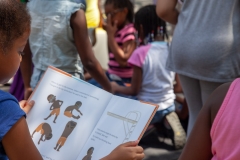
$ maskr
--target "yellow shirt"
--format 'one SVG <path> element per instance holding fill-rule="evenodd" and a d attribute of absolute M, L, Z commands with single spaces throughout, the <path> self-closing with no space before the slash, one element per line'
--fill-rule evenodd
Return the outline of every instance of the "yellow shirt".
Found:
<path fill-rule="evenodd" d="M 98 0 L 86 0 L 86 3 L 87 7 L 85 15 L 86 15 L 87 23 L 87 27 L 90 28 L 94 28 L 99 26 L 100 20 L 100 14 L 98 6 Z"/>

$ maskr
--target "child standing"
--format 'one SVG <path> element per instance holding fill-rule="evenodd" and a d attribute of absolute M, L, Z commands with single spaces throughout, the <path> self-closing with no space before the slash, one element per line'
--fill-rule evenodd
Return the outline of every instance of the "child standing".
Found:
<path fill-rule="evenodd" d="M 111 92 L 111 86 L 106 76 L 99 63 L 94 56 L 90 42 L 88 39 L 88 35 L 85 14 L 83 10 L 86 7 L 81 3 L 70 0 L 52 1 L 44 1 L 34 0 L 27 3 L 30 14 L 32 18 L 31 27 L 31 32 L 29 42 L 24 50 L 25 54 L 21 67 L 25 88 L 25 98 L 29 98 L 32 88 L 35 88 L 38 82 L 49 65 L 56 67 L 69 73 L 76 77 L 83 79 L 83 67 L 102 85 L 105 90 Z M 33 62 L 34 66 L 33 74 L 32 71 L 31 62 Z"/>
<path fill-rule="evenodd" d="M 132 65 L 134 69 L 133 75 L 130 87 L 124 87 L 120 86 L 115 83 L 112 83 L 112 88 L 115 93 L 120 93 L 128 95 L 137 95 L 137 98 L 144 101 L 154 103 L 159 105 L 159 109 L 153 119 L 151 123 L 154 124 L 161 122 L 164 119 L 166 126 L 169 126 L 169 123 L 174 133 L 172 139 L 176 149 L 183 147 L 185 140 L 185 133 L 175 112 L 173 111 L 175 110 L 174 101 L 175 97 L 173 89 L 174 73 L 169 71 L 165 69 L 165 66 L 168 54 L 168 44 L 163 40 L 167 37 L 166 30 L 166 24 L 164 21 L 157 17 L 155 10 L 156 9 L 155 5 L 150 5 L 142 8 L 136 13 L 135 18 L 135 26 L 138 32 L 139 37 L 143 45 L 136 49 L 128 61 L 128 63 Z"/>
<path fill-rule="evenodd" d="M 24 159 L 25 160 L 42 160 L 42 156 L 41 156 L 32 140 L 26 121 L 25 117 L 25 112 L 27 113 L 31 108 L 34 104 L 32 101 L 28 103 L 25 101 L 18 102 L 13 96 L 6 92 L 0 91 L 0 159 L 5 160 L 9 159 L 14 160 Z M 19 67 L 21 61 L 24 48 L 28 40 L 30 33 L 30 16 L 23 5 L 19 3 L 15 0 L 0 0 L 0 21 L 1 19 L 0 30 L 0 84 L 7 83 L 10 78 L 14 75 Z M 142 147 L 137 146 L 138 141 L 134 142 L 130 142 L 120 145 L 116 148 L 108 155 L 101 160 L 119 159 L 124 160 L 136 159 L 138 160 L 143 159 L 144 155 Z"/>
<path fill-rule="evenodd" d="M 110 53 L 109 54 L 109 68 L 106 73 L 110 81 L 116 81 L 120 85 L 124 85 L 124 83 L 130 83 L 133 71 L 131 66 L 129 66 L 127 62 L 129 58 L 134 50 L 136 46 L 135 39 L 135 30 L 133 24 L 133 6 L 130 0 L 106 0 L 105 5 L 105 13 L 107 17 L 107 24 L 103 27 L 106 29 L 108 36 L 108 45 Z M 101 86 L 93 79 L 89 81 L 92 85 Z"/>

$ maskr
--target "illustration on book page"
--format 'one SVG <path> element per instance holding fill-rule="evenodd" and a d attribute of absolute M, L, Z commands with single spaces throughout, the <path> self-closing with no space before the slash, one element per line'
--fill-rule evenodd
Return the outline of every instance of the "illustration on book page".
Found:
<path fill-rule="evenodd" d="M 122 143 L 128 142 L 130 137 L 131 137 L 131 135 L 135 128 L 141 116 L 141 113 L 138 111 L 130 111 L 132 112 L 128 112 L 126 116 L 124 117 L 111 112 L 107 112 L 107 115 L 118 119 L 123 121 L 123 125 L 125 133 L 125 137 Z"/>

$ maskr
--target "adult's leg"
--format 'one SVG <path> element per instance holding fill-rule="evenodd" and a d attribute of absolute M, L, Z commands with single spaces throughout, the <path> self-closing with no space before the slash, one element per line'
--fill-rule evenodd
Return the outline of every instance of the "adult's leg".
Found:
<path fill-rule="evenodd" d="M 201 91 L 200 84 L 199 80 L 185 76 L 181 75 L 179 75 L 180 80 L 184 94 L 185 97 L 188 104 L 189 114 L 189 119 L 187 132 L 187 136 L 189 136 L 192 129 L 194 125 L 199 112 L 201 110 L 203 103 L 202 105 Z"/>
<path fill-rule="evenodd" d="M 224 83 L 211 82 L 207 81 L 200 81 L 201 92 L 202 102 L 204 104 L 212 92 L 218 87 Z"/>

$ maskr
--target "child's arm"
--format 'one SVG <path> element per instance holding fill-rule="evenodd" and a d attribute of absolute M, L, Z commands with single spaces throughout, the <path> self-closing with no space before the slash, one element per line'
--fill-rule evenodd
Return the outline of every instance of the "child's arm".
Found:
<path fill-rule="evenodd" d="M 34 144 L 30 135 L 28 127 L 26 121 L 24 117 L 22 117 L 8 132 L 3 138 L 2 141 L 3 146 L 7 155 L 10 160 L 17 160 L 21 159 L 28 160 L 42 160 L 42 158 L 40 154 Z"/>
<path fill-rule="evenodd" d="M 177 24 L 179 12 L 178 11 L 176 8 L 176 6 L 178 1 L 176 0 L 158 0 L 157 3 L 156 11 L 158 16 L 167 22 L 168 22 L 175 25 Z"/>
<path fill-rule="evenodd" d="M 86 70 L 90 73 L 93 78 L 101 84 L 104 89 L 110 92 L 111 92 L 111 87 L 110 83 L 103 70 L 101 66 L 95 57 L 92 50 L 92 47 L 89 40 L 86 22 L 84 10 L 78 10 L 78 11 L 74 13 L 71 17 L 71 26 L 73 30 L 73 34 L 75 42 L 75 44 L 79 53 L 82 63 Z"/>
<path fill-rule="evenodd" d="M 142 69 L 140 67 L 134 66 L 133 68 L 134 70 L 132 79 L 131 84 L 131 86 L 129 87 L 120 86 L 116 83 L 114 82 L 110 83 L 112 84 L 112 88 L 114 93 L 121 93 L 127 95 L 137 95 L 139 92 L 141 88 L 142 80 Z"/>
<path fill-rule="evenodd" d="M 129 40 L 123 43 L 123 49 L 120 48 L 115 40 L 115 34 L 117 30 L 117 22 L 114 23 L 114 25 L 112 25 L 111 20 L 111 16 L 109 15 L 107 19 L 107 24 L 106 29 L 108 37 L 108 45 L 112 53 L 113 53 L 116 60 L 121 67 L 127 66 L 128 62 L 127 62 L 129 58 L 132 54 L 136 47 L 136 43 L 135 40 Z"/>
<path fill-rule="evenodd" d="M 30 85 L 31 78 L 32 72 L 32 56 L 29 44 L 29 41 L 28 41 L 25 47 L 23 53 L 24 51 L 24 56 L 22 56 L 22 61 L 20 67 L 23 80 L 24 84 L 24 99 L 28 99 L 32 92 L 32 89 Z"/>
<path fill-rule="evenodd" d="M 210 132 L 212 125 L 212 124 L 219 109 L 225 97 L 230 85 L 230 83 L 229 83 L 222 85 L 215 90 L 208 99 L 207 101 L 200 112 L 196 122 L 186 144 L 182 153 L 179 160 L 208 160 L 212 158 L 211 147 L 212 143 L 211 142 Z"/>
<path fill-rule="evenodd" d="M 182 87 L 180 81 L 178 74 L 176 74 L 175 77 L 176 84 L 174 86 L 174 93 L 183 93 Z"/>
<path fill-rule="evenodd" d="M 138 141 L 134 141 L 136 142 L 129 142 L 122 144 L 117 147 L 107 156 L 101 159 L 102 160 L 142 160 L 144 157 L 143 148 L 139 146 L 136 145 L 138 145 Z"/>
<path fill-rule="evenodd" d="M 98 0 L 98 7 L 100 18 L 99 26 L 98 27 L 102 28 L 103 24 L 103 20 L 104 22 L 103 18 L 101 6 L 101 0 Z"/>

